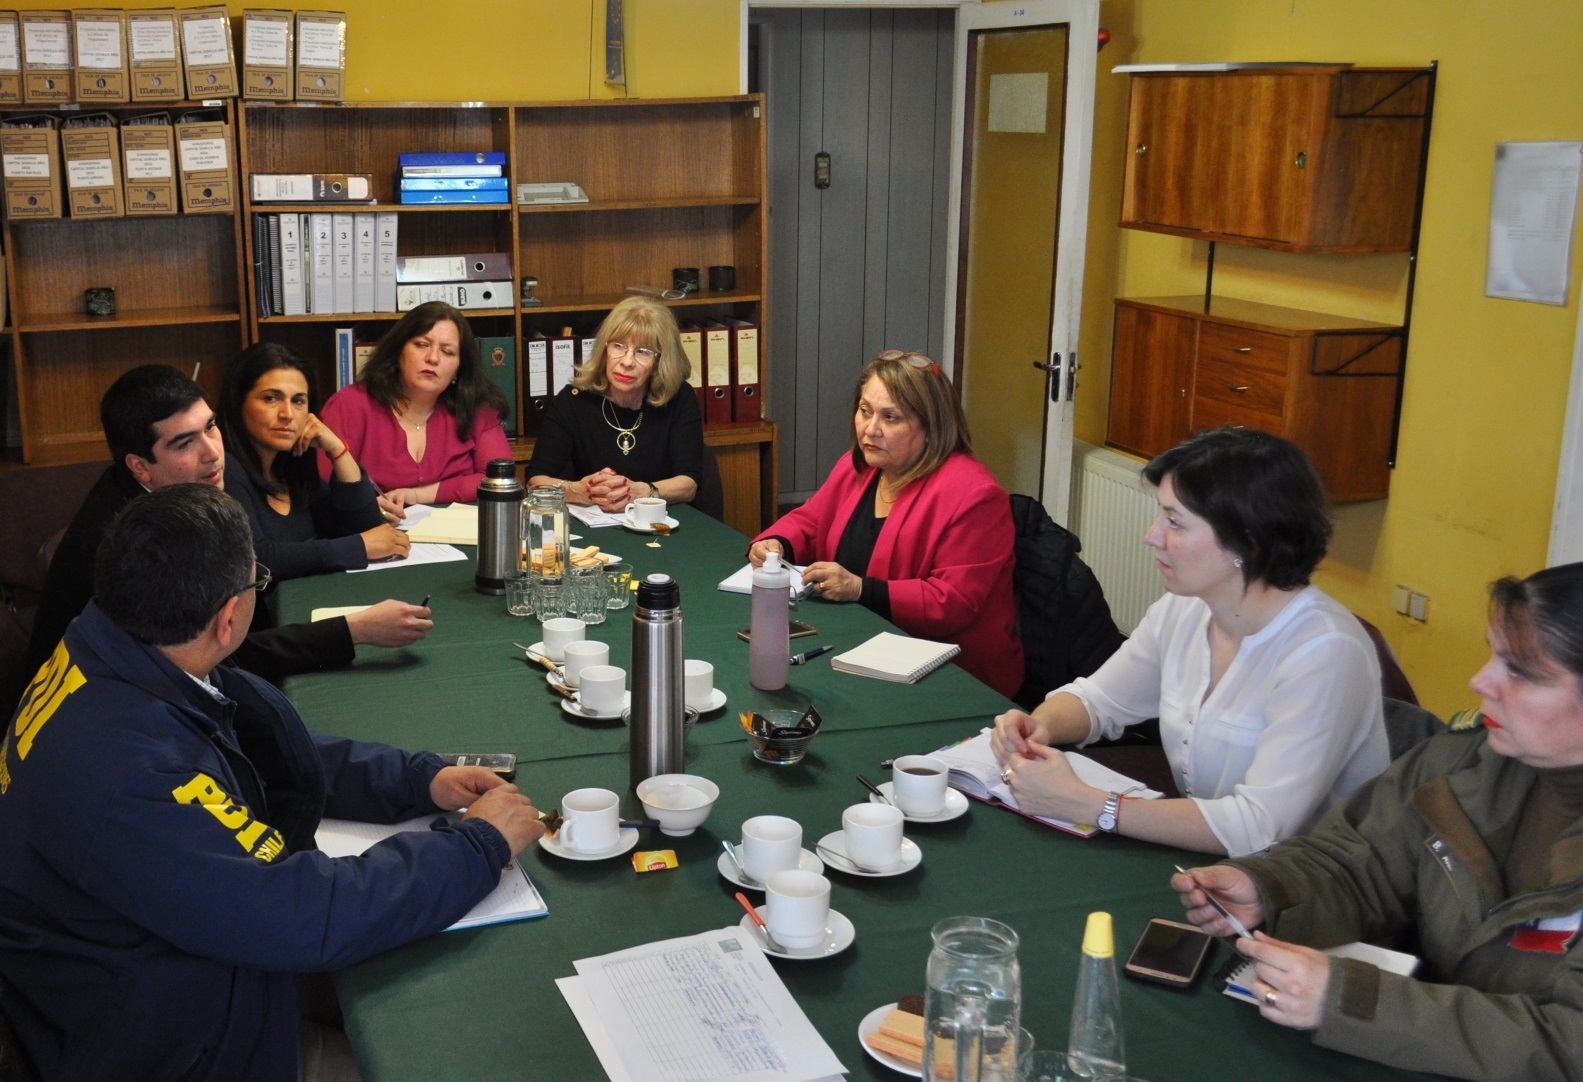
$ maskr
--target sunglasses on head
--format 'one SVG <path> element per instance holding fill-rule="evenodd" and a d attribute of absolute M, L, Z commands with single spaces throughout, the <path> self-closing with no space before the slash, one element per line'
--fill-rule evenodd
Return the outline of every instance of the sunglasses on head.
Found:
<path fill-rule="evenodd" d="M 917 352 L 888 349 L 878 355 L 876 359 L 885 362 L 891 362 L 904 361 L 910 366 L 917 369 L 928 369 L 937 376 L 942 374 L 940 369 L 936 362 L 926 355 Z"/>

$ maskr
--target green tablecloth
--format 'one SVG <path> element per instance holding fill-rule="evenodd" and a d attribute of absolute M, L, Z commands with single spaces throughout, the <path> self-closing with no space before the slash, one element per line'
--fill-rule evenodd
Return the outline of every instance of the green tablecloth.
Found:
<path fill-rule="evenodd" d="M 597 1080 L 603 1072 L 552 981 L 573 973 L 575 959 L 736 923 L 742 915 L 716 865 L 722 839 L 738 840 L 740 821 L 756 813 L 783 813 L 802 823 L 806 847 L 840 826 L 841 809 L 866 797 L 853 774 L 886 780 L 881 759 L 934 748 L 976 732 L 1008 703 L 952 665 L 909 687 L 834 673 L 825 657 L 792 671 L 792 691 L 812 698 L 827 720 L 805 763 L 787 768 L 757 763 L 734 720 L 736 710 L 769 701 L 746 682 L 746 647 L 733 633 L 747 622 L 747 598 L 714 589 L 742 560 L 742 536 L 683 508 L 681 529 L 652 548 L 647 538 L 613 530 L 581 531 L 643 572 L 665 569 L 681 581 L 690 655 L 712 660 L 730 705 L 699 723 L 689 744 L 687 768 L 719 782 L 722 794 L 709 820 L 690 838 L 669 839 L 646 831 L 639 848 L 675 848 L 681 867 L 638 876 L 625 859 L 589 863 L 561 860 L 534 848 L 521 858 L 551 909 L 545 919 L 435 936 L 338 974 L 337 985 L 366 1079 Z M 862 1053 L 855 1026 L 869 1009 L 923 989 L 931 926 L 957 913 L 996 917 L 1022 936 L 1023 1022 L 1041 1047 L 1064 1047 L 1084 919 L 1093 908 L 1112 911 L 1122 954 L 1150 917 L 1180 914 L 1167 882 L 1173 863 L 1198 856 L 1119 838 L 1075 839 L 1004 811 L 976 804 L 952 823 L 907 828 L 924 855 L 918 870 L 886 880 L 831 873 L 833 906 L 856 925 L 856 942 L 841 955 L 813 962 L 774 961 L 788 987 L 854 1078 L 898 1078 Z M 546 808 L 571 789 L 592 784 L 627 792 L 625 728 L 572 723 L 510 641 L 536 642 L 537 621 L 506 616 L 503 601 L 474 593 L 470 562 L 315 578 L 281 586 L 282 618 L 303 619 L 311 607 L 432 594 L 437 630 L 411 651 L 364 651 L 353 671 L 293 679 L 287 690 L 312 725 L 328 731 L 444 750 L 513 751 L 520 757 L 517 784 Z M 1314 1047 L 1305 1035 L 1264 1022 L 1254 1008 L 1217 994 L 1206 983 L 1188 994 L 1125 981 L 1122 989 L 1129 1066 L 1150 1082 L 1247 1077 L 1342 1080 L 1416 1077 Z M 854 645 L 887 625 L 859 607 L 812 604 L 800 614 L 821 629 L 808 643 Z M 590 633 L 611 643 L 613 663 L 624 664 L 630 652 L 629 609 Z"/>

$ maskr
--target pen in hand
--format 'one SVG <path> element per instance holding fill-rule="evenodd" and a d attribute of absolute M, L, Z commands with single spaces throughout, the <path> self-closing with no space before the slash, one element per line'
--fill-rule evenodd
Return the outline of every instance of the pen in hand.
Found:
<path fill-rule="evenodd" d="M 824 645 L 792 656 L 790 659 L 790 664 L 800 666 L 808 661 L 834 649 L 834 645 Z"/>
<path fill-rule="evenodd" d="M 427 608 L 429 605 L 432 595 L 425 595 L 422 601 L 418 603 L 418 607 Z"/>
<path fill-rule="evenodd" d="M 1217 899 L 1189 872 L 1180 865 L 1175 865 L 1176 870 L 1182 874 L 1188 876 L 1203 892 L 1210 906 L 1216 910 L 1228 923 L 1239 937 L 1249 939 L 1255 938 L 1247 928 Z"/>

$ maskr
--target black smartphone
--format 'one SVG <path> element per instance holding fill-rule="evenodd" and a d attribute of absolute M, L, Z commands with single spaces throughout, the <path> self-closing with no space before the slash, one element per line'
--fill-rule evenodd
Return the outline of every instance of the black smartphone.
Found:
<path fill-rule="evenodd" d="M 1215 946 L 1215 938 L 1190 924 L 1159 918 L 1150 921 L 1137 941 L 1124 967 L 1124 973 L 1132 978 L 1183 990 L 1191 989 L 1200 976 Z"/>
<path fill-rule="evenodd" d="M 789 622 L 789 638 L 796 638 L 815 635 L 818 629 L 803 621 L 792 619 Z M 750 641 L 751 637 L 750 629 L 744 628 L 737 631 L 737 637 L 746 642 Z"/>
<path fill-rule="evenodd" d="M 449 765 L 466 766 L 481 766 L 498 774 L 507 780 L 514 779 L 517 757 L 510 753 L 440 753 L 438 757 Z"/>

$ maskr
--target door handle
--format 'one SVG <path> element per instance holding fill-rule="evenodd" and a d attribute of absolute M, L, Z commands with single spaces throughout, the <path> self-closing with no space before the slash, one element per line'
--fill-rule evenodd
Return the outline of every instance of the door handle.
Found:
<path fill-rule="evenodd" d="M 1249 385 L 1239 385 L 1228 383 L 1227 385 L 1227 389 L 1236 393 L 1246 393 L 1249 389 Z"/>
<path fill-rule="evenodd" d="M 1240 354 L 1246 354 L 1252 352 L 1253 347 L 1249 346 L 1244 346 L 1240 347 L 1234 347 L 1233 352 Z"/>

